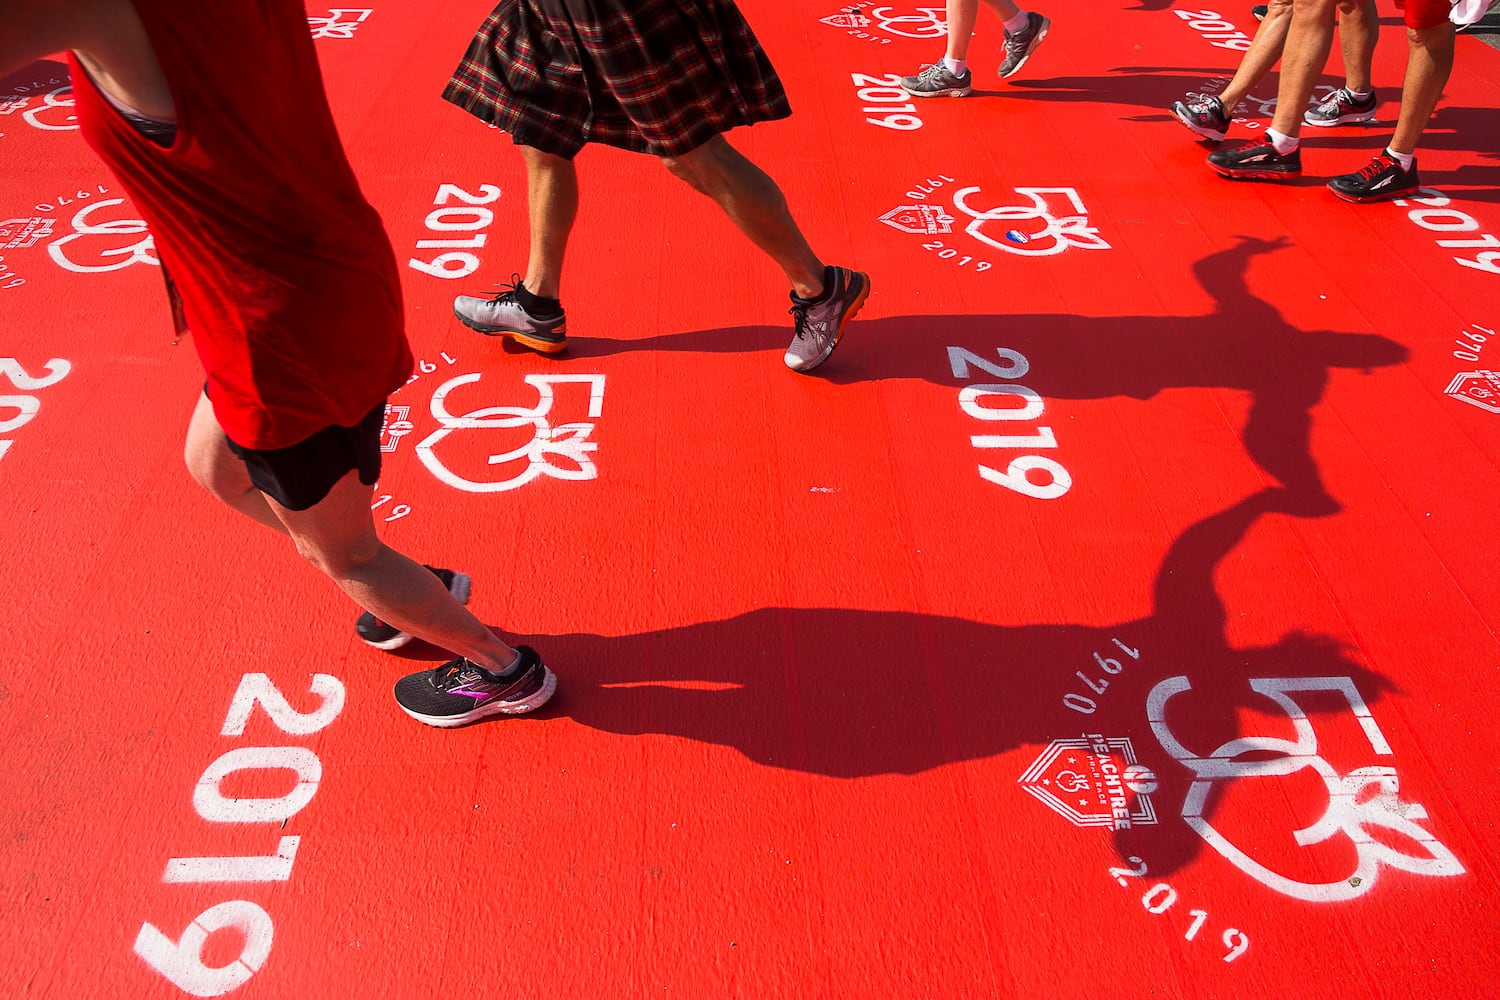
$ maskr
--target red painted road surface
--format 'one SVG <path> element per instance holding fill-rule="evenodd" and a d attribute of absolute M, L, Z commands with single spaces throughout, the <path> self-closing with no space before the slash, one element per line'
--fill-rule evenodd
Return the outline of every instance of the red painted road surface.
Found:
<path fill-rule="evenodd" d="M 441 732 L 412 723 L 389 696 L 394 680 L 443 656 L 426 647 L 396 658 L 360 644 L 350 603 L 274 534 L 236 517 L 189 481 L 179 449 L 202 376 L 188 343 L 175 345 L 148 232 L 73 129 L 63 68 L 44 62 L 0 85 L 0 516 L 7 652 L 0 670 L 0 996 L 32 998 L 872 998 L 1475 998 L 1499 996 L 1495 686 L 1500 660 L 1500 164 L 1500 55 L 1470 38 L 1420 152 L 1422 197 L 1361 208 L 1333 199 L 1322 180 L 1360 167 L 1390 136 L 1405 57 L 1404 33 L 1389 8 L 1375 63 L 1381 123 L 1305 132 L 1305 181 L 1286 187 L 1222 181 L 1166 107 L 1233 70 L 1250 10 L 1118 3 L 1050 8 L 1054 32 L 1019 77 L 998 82 L 999 24 L 983 11 L 972 54 L 979 91 L 971 99 L 907 102 L 890 84 L 941 55 L 941 9 L 747 0 L 743 7 L 785 80 L 796 114 L 732 138 L 780 181 L 819 254 L 869 271 L 876 291 L 817 377 L 788 373 L 785 280 L 701 197 L 646 158 L 595 147 L 580 159 L 584 203 L 563 288 L 573 347 L 556 359 L 507 349 L 453 321 L 449 302 L 524 269 L 526 218 L 522 163 L 508 140 L 437 98 L 487 3 L 383 0 L 371 7 L 309 10 L 347 150 L 402 259 L 416 372 L 391 401 L 375 512 L 389 541 L 427 561 L 468 571 L 481 617 L 540 649 L 561 678 L 558 698 L 538 715 Z"/>

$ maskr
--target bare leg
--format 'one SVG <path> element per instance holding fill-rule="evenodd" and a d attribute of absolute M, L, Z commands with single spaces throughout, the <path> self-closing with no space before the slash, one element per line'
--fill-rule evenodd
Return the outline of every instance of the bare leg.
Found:
<path fill-rule="evenodd" d="M 382 543 L 376 533 L 370 506 L 372 488 L 361 483 L 353 470 L 337 483 L 326 499 L 305 511 L 291 511 L 267 497 L 267 503 L 288 531 L 301 554 L 331 578 L 354 602 L 395 627 L 441 648 L 452 651 L 493 672 L 502 673 L 516 661 L 519 652 L 503 642 L 451 595 L 442 582 L 428 569 Z"/>
<path fill-rule="evenodd" d="M 1299 135 L 1306 107 L 1331 50 L 1336 0 L 1294 0 L 1293 17 L 1288 31 L 1283 55 L 1276 110 L 1271 127 L 1283 135 L 1294 137 Z"/>
<path fill-rule="evenodd" d="M 1272 0 L 1268 5 L 1268 10 L 1229 85 L 1218 96 L 1226 115 L 1232 115 L 1234 109 L 1261 81 L 1282 57 L 1283 50 L 1293 13 L 1292 0 Z"/>
<path fill-rule="evenodd" d="M 186 448 L 187 465 L 195 479 L 223 502 L 259 523 L 291 536 L 302 554 L 331 577 L 358 605 L 407 633 L 464 656 L 490 670 L 501 673 L 513 663 L 518 652 L 502 642 L 456 600 L 438 578 L 426 568 L 384 545 L 376 535 L 370 506 L 371 488 L 363 485 L 351 470 L 324 500 L 307 511 L 288 511 L 253 487 L 243 463 L 227 448 L 227 439 L 205 396 L 194 412 Z"/>
<path fill-rule="evenodd" d="M 1456 35 L 1455 26 L 1448 20 L 1434 27 L 1425 29 L 1408 29 L 1409 57 L 1403 88 L 1400 116 L 1390 147 L 1393 151 L 1405 154 L 1414 154 L 1418 141 L 1436 106 L 1452 70 Z"/>
<path fill-rule="evenodd" d="M 700 192 L 715 200 L 739 229 L 782 268 L 796 293 L 803 298 L 816 298 L 823 290 L 823 264 L 807 243 L 788 209 L 784 196 L 774 180 L 738 152 L 720 135 L 691 151 L 676 157 L 663 157 L 663 163 L 672 173 Z"/>
<path fill-rule="evenodd" d="M 971 37 L 977 16 L 977 0 L 946 0 L 947 37 L 946 58 L 956 61 L 966 60 Z"/>
<path fill-rule="evenodd" d="M 946 0 L 947 39 L 946 58 L 956 61 L 965 61 L 977 17 L 978 7 L 977 0 Z M 995 11 L 1003 21 L 1013 18 L 1020 12 L 1020 8 L 1011 0 L 984 0 L 985 4 Z"/>
<path fill-rule="evenodd" d="M 1338 24 L 1341 52 L 1345 69 L 1345 87 L 1357 93 L 1367 93 L 1372 89 L 1371 68 L 1379 27 L 1378 18 L 1374 0 L 1354 0 L 1346 4 L 1341 4 Z"/>
<path fill-rule="evenodd" d="M 253 486 L 243 462 L 228 449 L 226 436 L 214 413 L 206 395 L 201 395 L 190 422 L 185 448 L 185 461 L 190 473 L 197 482 L 226 505 L 263 525 L 285 534 L 286 528 L 272 511 L 263 494 Z"/>
<path fill-rule="evenodd" d="M 521 146 L 527 170 L 527 180 L 530 244 L 528 267 L 524 281 L 525 288 L 535 295 L 548 298 L 559 298 L 561 275 L 567 243 L 578 210 L 578 185 L 574 162 L 531 147 Z"/>

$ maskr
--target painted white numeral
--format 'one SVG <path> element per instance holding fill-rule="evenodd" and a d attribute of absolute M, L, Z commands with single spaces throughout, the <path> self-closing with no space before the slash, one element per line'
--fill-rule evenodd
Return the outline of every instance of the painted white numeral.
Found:
<path fill-rule="evenodd" d="M 55 358 L 48 361 L 44 366 L 49 374 L 40 378 L 29 375 L 19 364 L 15 358 L 5 357 L 0 359 L 0 374 L 8 378 L 17 390 L 32 391 L 48 387 L 60 381 L 71 372 L 71 363 L 64 359 Z"/>
<path fill-rule="evenodd" d="M 1042 414 L 1045 408 L 1044 401 L 1036 391 L 1018 384 L 978 384 L 965 387 L 960 393 L 959 402 L 965 413 L 976 419 L 988 421 L 998 420 L 1017 421 L 1034 419 Z M 992 408 L 979 403 L 980 398 L 990 396 L 1017 396 L 1024 402 L 1018 407 Z"/>
<path fill-rule="evenodd" d="M 881 118 L 867 117 L 866 122 L 900 131 L 911 131 L 921 128 L 923 124 L 922 120 L 917 116 L 908 114 L 891 114 Z"/>
<path fill-rule="evenodd" d="M 1069 693 L 1063 697 L 1063 703 L 1069 708 L 1082 714 L 1093 714 L 1097 708 L 1097 702 L 1090 698 L 1074 693 Z"/>
<path fill-rule="evenodd" d="M 1142 877 L 1147 871 L 1147 867 L 1141 858 L 1134 856 L 1129 856 L 1126 860 L 1134 865 L 1134 868 L 1111 867 L 1108 872 L 1122 887 L 1127 884 L 1126 879 Z"/>
<path fill-rule="evenodd" d="M 426 216 L 425 225 L 433 231 L 470 231 L 483 229 L 492 224 L 494 220 L 493 211 L 484 207 L 448 207 L 435 209 Z M 452 221 L 456 216 L 460 221 Z"/>
<path fill-rule="evenodd" d="M 1230 949 L 1223 959 L 1226 963 L 1231 962 L 1242 955 L 1248 950 L 1250 943 L 1248 937 L 1237 929 L 1231 928 L 1224 932 L 1223 939 L 1224 945 Z"/>
<path fill-rule="evenodd" d="M 981 465 L 978 471 L 982 478 L 1028 496 L 1039 499 L 1053 499 L 1063 496 L 1071 487 L 1071 476 L 1062 465 L 1051 459 L 1038 456 L 1021 456 L 1011 462 L 1006 473 Z M 1029 480 L 1026 473 L 1035 469 L 1046 471 L 1053 479 L 1045 485 L 1036 485 Z"/>
<path fill-rule="evenodd" d="M 264 673 L 244 674 L 232 699 L 221 733 L 226 736 L 241 735 L 256 704 L 260 705 L 276 726 L 283 732 L 294 735 L 304 735 L 316 732 L 330 724 L 341 712 L 345 701 L 345 688 L 337 678 L 326 674 L 316 674 L 312 676 L 311 693 L 321 697 L 322 703 L 314 712 L 297 712 Z"/>
<path fill-rule="evenodd" d="M 440 239 L 425 239 L 417 241 L 417 249 L 446 249 L 481 248 L 485 246 L 487 241 L 487 233 L 479 232 L 468 238 Z"/>
<path fill-rule="evenodd" d="M 249 857 L 198 857 L 169 859 L 162 881 L 169 883 L 242 882 L 283 882 L 289 880 L 300 841 L 300 836 L 281 836 L 276 855 Z"/>
<path fill-rule="evenodd" d="M 229 751 L 209 765 L 194 789 L 193 802 L 199 816 L 210 822 L 231 823 L 282 822 L 293 816 L 308 804 L 316 793 L 321 777 L 321 762 L 311 750 L 301 747 L 247 747 Z M 296 771 L 297 784 L 290 792 L 277 798 L 225 798 L 220 791 L 221 782 L 232 773 L 243 770 L 273 770 L 278 769 Z"/>
<path fill-rule="evenodd" d="M 498 199 L 501 194 L 501 188 L 488 184 L 480 184 L 480 194 L 469 193 L 456 185 L 444 183 L 439 185 L 433 204 L 438 205 L 445 205 L 452 199 L 471 205 L 481 205 L 488 204 Z"/>
<path fill-rule="evenodd" d="M 259 905 L 236 899 L 216 905 L 198 915 L 175 942 L 150 923 L 143 923 L 134 945 L 134 952 L 154 969 L 183 991 L 197 997 L 217 997 L 231 992 L 251 979 L 269 957 L 275 928 L 270 917 Z M 236 959 L 223 967 L 213 968 L 203 963 L 202 947 L 212 933 L 223 928 L 235 928 L 243 933 L 245 940 L 244 950 Z"/>
<path fill-rule="evenodd" d="M 0 395 L 0 409 L 13 408 L 19 410 L 19 415 L 0 421 L 0 433 L 5 433 L 16 430 L 30 421 L 39 410 L 40 402 L 36 397 L 15 395 Z"/>
<path fill-rule="evenodd" d="M 0 457 L 4 456 L 11 446 L 13 442 L 9 440 L 0 440 Z"/>
<path fill-rule="evenodd" d="M 1438 245 L 1445 248 L 1473 248 L 1500 247 L 1500 239 L 1493 234 L 1485 233 L 1478 239 L 1459 240 L 1447 239 L 1437 241 Z"/>
<path fill-rule="evenodd" d="M 1189 912 L 1195 918 L 1185 934 L 1185 939 L 1190 941 L 1194 939 L 1204 923 L 1208 916 L 1207 912 L 1199 909 L 1194 909 Z"/>
<path fill-rule="evenodd" d="M 1154 914 L 1161 914 L 1174 905 L 1178 898 L 1177 890 L 1165 883 L 1157 883 L 1142 896 L 1142 904 L 1148 911 Z"/>
<path fill-rule="evenodd" d="M 1479 222 L 1465 213 L 1450 209 L 1429 209 L 1412 210 L 1408 213 L 1411 220 L 1421 227 L 1430 231 L 1449 232 L 1469 232 L 1479 229 Z"/>
<path fill-rule="evenodd" d="M 1029 360 L 1019 352 L 1003 348 L 997 348 L 997 353 L 1003 365 L 997 365 L 961 348 L 949 346 L 947 350 L 952 372 L 955 378 L 966 379 L 970 378 L 969 369 L 971 365 L 993 376 L 1004 379 L 1017 379 L 1027 374 L 1029 370 Z"/>
<path fill-rule="evenodd" d="M 479 258 L 472 254 L 461 252 L 450 252 L 436 256 L 432 261 L 424 261 L 414 257 L 409 259 L 408 263 L 411 268 L 431 276 L 448 279 L 458 279 L 468 276 L 479 268 Z"/>
<path fill-rule="evenodd" d="M 855 73 L 851 75 L 853 84 L 857 87 L 899 87 L 900 75 L 894 73 L 879 77 L 875 77 L 864 74 Z"/>
<path fill-rule="evenodd" d="M 1035 435 L 971 435 L 972 447 L 985 449 L 990 448 L 1021 449 L 1030 448 L 1057 448 L 1057 443 L 1051 427 L 1039 426 Z"/>
<path fill-rule="evenodd" d="M 1495 274 L 1500 274 L 1500 268 L 1496 262 L 1500 260 L 1500 251 L 1492 251 L 1478 254 L 1473 260 L 1461 258 L 1453 258 L 1457 263 L 1463 266 L 1484 271 Z"/>

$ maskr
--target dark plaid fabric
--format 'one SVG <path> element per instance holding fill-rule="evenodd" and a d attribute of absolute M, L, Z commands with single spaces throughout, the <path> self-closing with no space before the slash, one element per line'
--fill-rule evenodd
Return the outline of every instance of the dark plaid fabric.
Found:
<path fill-rule="evenodd" d="M 737 126 L 787 117 L 791 110 L 781 83 L 746 21 L 731 0 L 503 0 L 482 25 L 442 96 L 510 134 L 515 142 L 570 159 L 589 141 L 660 156 L 680 155 Z"/>

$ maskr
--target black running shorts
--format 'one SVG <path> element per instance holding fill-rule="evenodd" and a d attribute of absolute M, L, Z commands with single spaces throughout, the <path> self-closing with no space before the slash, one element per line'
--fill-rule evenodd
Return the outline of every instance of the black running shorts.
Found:
<path fill-rule="evenodd" d="M 231 452 L 244 462 L 253 485 L 285 508 L 299 511 L 308 509 L 325 499 L 334 486 L 351 470 L 358 470 L 360 483 L 373 486 L 378 480 L 381 468 L 380 441 L 386 404 L 383 400 L 354 427 L 330 426 L 295 444 L 283 448 L 262 450 L 244 448 L 231 441 L 227 442 Z"/>

